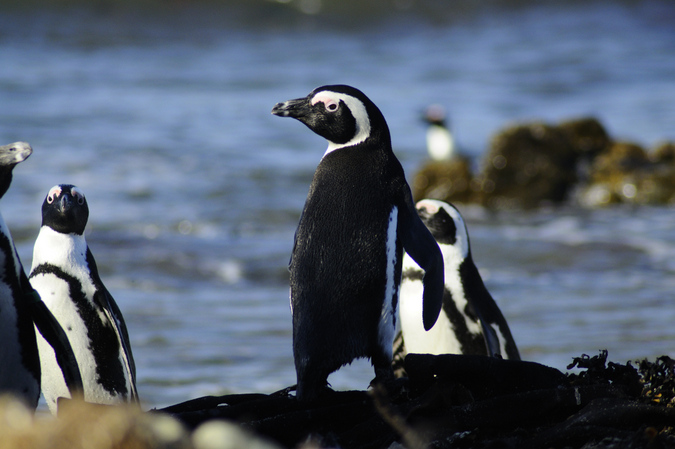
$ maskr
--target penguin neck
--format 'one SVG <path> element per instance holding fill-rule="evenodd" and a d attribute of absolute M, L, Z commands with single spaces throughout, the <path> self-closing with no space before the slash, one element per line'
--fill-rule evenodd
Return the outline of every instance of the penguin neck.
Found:
<path fill-rule="evenodd" d="M 68 234 L 60 233 L 47 226 L 43 226 L 40 231 L 35 243 L 34 250 L 32 267 L 31 271 L 41 264 L 47 263 L 62 267 L 70 267 L 80 265 L 86 265 L 87 244 L 84 235 L 80 235 L 72 233 Z"/>
<path fill-rule="evenodd" d="M 322 158 L 335 151 L 343 148 L 352 147 L 359 145 L 372 145 L 376 143 L 380 145 L 384 148 L 388 148 L 391 152 L 391 138 L 386 122 L 384 127 L 380 126 L 372 127 L 370 125 L 361 127 L 357 133 L 352 139 L 345 143 L 337 143 L 328 141 L 328 146 Z"/>

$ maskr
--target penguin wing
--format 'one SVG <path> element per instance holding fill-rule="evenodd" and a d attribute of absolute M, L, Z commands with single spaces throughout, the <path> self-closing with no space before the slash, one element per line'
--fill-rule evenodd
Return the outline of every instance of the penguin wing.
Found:
<path fill-rule="evenodd" d="M 433 327 L 442 309 L 444 285 L 444 263 L 442 254 L 435 239 L 419 217 L 413 203 L 409 187 L 406 185 L 404 192 L 404 203 L 400 208 L 399 218 L 398 235 L 406 252 L 424 271 L 423 284 L 424 288 L 423 299 L 423 323 L 426 331 Z"/>
<path fill-rule="evenodd" d="M 31 287 L 27 277 L 22 269 L 21 276 L 22 289 L 29 305 L 32 319 L 35 326 L 43 337 L 50 345 L 53 349 L 55 354 L 56 360 L 63 374 L 65 382 L 73 398 L 76 392 L 83 392 L 83 382 L 77 361 L 67 336 L 59 323 L 51 312 L 41 299 L 38 293 Z"/>
<path fill-rule="evenodd" d="M 107 289 L 102 284 L 97 287 L 97 291 L 94 295 L 94 300 L 103 310 L 108 320 L 112 325 L 121 348 L 123 349 L 123 357 L 127 370 L 131 376 L 130 389 L 131 387 L 130 397 L 137 401 L 138 397 L 136 386 L 136 369 L 129 341 L 128 332 L 120 311 Z"/>
<path fill-rule="evenodd" d="M 473 261 L 469 260 L 470 263 L 463 263 L 460 267 L 461 277 L 465 279 L 472 279 L 472 282 L 466 282 L 464 287 L 467 298 L 469 300 L 480 320 L 484 335 L 487 351 L 490 356 L 505 356 L 512 360 L 520 360 L 520 355 L 507 323 L 496 303 L 485 286 Z M 508 354 L 502 354 L 499 336 L 498 336 L 493 324 L 497 325 L 505 343 L 505 349 Z"/>
<path fill-rule="evenodd" d="M 139 400 L 136 388 L 136 369 L 135 364 L 129 343 L 129 338 L 127 329 L 121 313 L 111 294 L 108 291 L 100 279 L 95 261 L 88 247 L 87 249 L 87 262 L 96 287 L 96 291 L 93 298 L 94 302 L 102 309 L 113 328 L 117 337 L 119 345 L 123 350 L 123 357 L 127 370 L 131 374 L 130 390 L 131 388 L 130 397 L 135 400 Z"/>

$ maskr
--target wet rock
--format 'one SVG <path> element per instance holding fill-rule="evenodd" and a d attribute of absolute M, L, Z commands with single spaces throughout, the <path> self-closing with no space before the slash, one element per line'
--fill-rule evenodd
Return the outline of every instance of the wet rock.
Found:
<path fill-rule="evenodd" d="M 517 124 L 497 132 L 493 137 L 479 173 L 473 173 L 468 158 L 429 162 L 413 177 L 412 188 L 415 199 L 431 198 L 453 203 L 477 203 L 492 209 L 533 208 L 541 206 L 562 204 L 572 199 L 585 207 L 598 207 L 620 203 L 643 204 L 667 204 L 675 202 L 675 142 L 662 142 L 650 153 L 637 144 L 629 142 L 613 141 L 601 123 L 593 116 L 564 121 L 555 125 L 538 122 Z"/>
<path fill-rule="evenodd" d="M 591 160 L 608 148 L 611 143 L 610 137 L 602 124 L 596 118 L 590 117 L 586 117 L 562 122 L 557 127 L 566 134 L 576 153 L 581 157 L 587 160 Z"/>
<path fill-rule="evenodd" d="M 657 163 L 670 164 L 675 165 L 675 142 L 662 142 L 656 146 L 652 152 L 651 157 L 652 160 Z"/>
<path fill-rule="evenodd" d="M 448 202 L 457 202 L 464 203 L 473 201 L 473 197 L 476 193 L 471 189 L 473 179 L 473 175 L 469 159 L 462 156 L 456 156 L 452 160 L 446 161 L 431 161 L 425 164 L 415 175 L 412 182 L 412 190 L 415 201 L 425 198 L 430 198 L 442 200 Z"/>
<path fill-rule="evenodd" d="M 580 201 L 585 206 L 595 207 L 621 203 L 640 204 L 665 204 L 673 202 L 675 198 L 675 148 L 668 144 L 661 145 L 650 155 L 647 151 L 637 144 L 629 142 L 615 142 L 607 150 L 596 158 L 591 168 L 589 183 L 583 190 Z"/>
<path fill-rule="evenodd" d="M 577 179 L 576 168 L 578 154 L 569 137 L 569 133 L 554 126 L 542 123 L 532 123 L 513 126 L 497 133 L 492 139 L 489 151 L 484 159 L 480 181 L 481 201 L 485 206 L 498 209 L 509 208 L 532 208 L 548 203 L 560 203 L 564 201 Z"/>
<path fill-rule="evenodd" d="M 667 356 L 660 357 L 656 363 L 641 361 L 638 368 L 630 364 L 608 363 L 606 350 L 597 355 L 576 357 L 568 369 L 579 368 L 579 373 L 565 374 L 556 369 L 532 362 L 505 360 L 483 356 L 410 354 L 403 360 L 409 376 L 406 392 L 391 398 L 384 389 L 376 386 L 368 392 L 360 391 L 332 392 L 310 403 L 300 403 L 285 390 L 270 395 L 252 394 L 199 398 L 158 411 L 171 414 L 190 428 L 196 428 L 193 440 L 203 426 L 216 419 L 226 419 L 275 444 L 290 448 L 309 443 L 316 447 L 374 448 L 400 447 L 470 448 L 535 448 L 546 447 L 587 449 L 604 440 L 611 440 L 620 448 L 674 447 L 675 439 L 672 424 L 675 419 L 675 410 L 673 406 L 675 362 Z M 216 435 L 229 434 L 233 429 L 229 425 L 224 429 L 216 429 Z"/>

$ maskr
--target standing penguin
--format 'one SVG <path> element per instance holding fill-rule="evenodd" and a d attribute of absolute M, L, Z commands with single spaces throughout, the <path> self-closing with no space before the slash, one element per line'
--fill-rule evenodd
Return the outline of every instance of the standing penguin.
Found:
<path fill-rule="evenodd" d="M 64 329 L 75 352 L 84 384 L 84 399 L 89 402 L 108 404 L 138 400 L 135 379 L 135 366 L 123 317 L 114 300 L 101 281 L 95 261 L 84 237 L 89 211 L 85 197 L 77 187 L 64 184 L 51 188 L 42 205 L 42 225 L 34 247 L 33 263 L 30 275 L 30 281 Z M 56 412 L 57 398 L 68 396 L 61 371 L 55 362 L 53 350 L 38 338 L 42 371 L 42 387 L 44 396 L 51 411 Z"/>
<path fill-rule="evenodd" d="M 23 399 L 29 407 L 36 408 L 40 392 L 40 365 L 37 345 L 33 323 L 54 349 L 58 362 L 64 372 L 64 380 L 71 392 L 82 391 L 82 382 L 73 352 L 63 331 L 58 323 L 40 299 L 39 295 L 31 287 L 15 248 L 9 229 L 0 214 L 0 393 L 11 393 Z M 0 199 L 6 193 L 11 183 L 13 168 L 32 154 L 32 149 L 27 142 L 16 142 L 8 145 L 0 146 Z"/>
<path fill-rule="evenodd" d="M 4 220 L 0 214 L 0 288 L 0 393 L 12 393 L 25 400 L 30 407 L 36 408 L 40 393 L 40 367 L 33 324 L 30 314 L 30 309 L 21 280 L 25 275 L 8 228 Z M 32 148 L 26 142 L 17 142 L 9 145 L 0 146 L 0 199 L 7 191 L 11 183 L 13 168 L 32 154 Z"/>
<path fill-rule="evenodd" d="M 422 323 L 427 330 L 433 326 L 441 309 L 443 286 L 443 259 L 437 244 L 416 213 L 402 167 L 392 151 L 389 129 L 381 112 L 360 90 L 344 85 L 318 87 L 306 97 L 279 103 L 272 110 L 273 115 L 296 118 L 328 141 L 328 147 L 315 172 L 296 233 L 290 264 L 291 308 L 293 319 L 293 343 L 297 380 L 297 399 L 305 401 L 314 400 L 326 389 L 328 375 L 356 358 L 369 357 L 374 367 L 377 380 L 387 386 L 394 380 L 391 362 L 401 272 L 404 250 L 425 269 Z"/>
<path fill-rule="evenodd" d="M 474 354 L 496 356 L 520 361 L 519 353 L 507 323 L 497 305 L 486 288 L 472 259 L 468 233 L 465 223 L 457 209 L 442 201 L 426 199 L 416 203 L 417 210 L 422 220 L 429 229 L 441 248 L 445 266 L 445 285 L 442 311 L 435 325 L 428 332 L 418 323 L 422 310 L 421 306 L 423 269 L 407 256 L 403 264 L 403 278 L 401 286 L 400 331 L 395 344 L 395 361 L 398 369 L 406 353 L 446 354 Z"/>
<path fill-rule="evenodd" d="M 447 124 L 445 109 L 440 104 L 433 104 L 428 107 L 425 113 L 424 118 L 428 125 L 426 136 L 427 150 L 431 159 L 435 161 L 448 161 L 457 156 L 456 146 L 454 138 Z"/>

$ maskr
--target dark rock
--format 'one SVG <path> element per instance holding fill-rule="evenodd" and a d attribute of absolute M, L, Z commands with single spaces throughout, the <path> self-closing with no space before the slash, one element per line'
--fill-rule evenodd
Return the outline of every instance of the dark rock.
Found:
<path fill-rule="evenodd" d="M 581 157 L 591 160 L 600 153 L 604 152 L 611 143 L 611 140 L 603 125 L 595 118 L 588 117 L 561 122 L 558 127 L 562 132 L 566 133 L 575 152 Z"/>
<path fill-rule="evenodd" d="M 425 198 L 439 199 L 451 203 L 477 203 L 492 209 L 533 208 L 546 205 L 558 205 L 572 198 L 584 206 L 596 207 L 620 203 L 643 204 L 666 204 L 675 202 L 675 142 L 662 142 L 649 154 L 637 144 L 628 142 L 614 142 L 600 122 L 591 116 L 562 122 L 557 125 L 535 122 L 515 125 L 497 132 L 492 138 L 490 148 L 483 160 L 480 173 L 472 173 L 470 162 L 465 157 L 448 161 L 427 163 L 415 176 L 412 183 L 413 194 L 416 201 Z"/>
<path fill-rule="evenodd" d="M 657 402 L 655 398 L 669 397 L 675 378 L 674 361 L 665 355 L 655 363 L 641 362 L 639 368 L 608 362 L 606 351 L 595 357 L 581 356 L 570 367 L 582 368 L 580 373 L 566 375 L 555 369 L 531 362 L 504 360 L 482 356 L 445 355 L 441 356 L 410 354 L 405 360 L 406 369 L 410 374 L 408 394 L 392 398 L 382 389 L 377 387 L 368 392 L 335 392 L 310 403 L 301 403 L 284 391 L 269 395 L 234 395 L 204 398 L 199 410 L 200 399 L 154 412 L 168 413 L 192 429 L 213 418 L 231 420 L 257 435 L 287 447 L 295 447 L 308 441 L 319 446 L 332 446 L 348 448 L 385 448 L 397 443 L 410 448 L 486 448 L 490 447 L 519 448 L 578 448 L 611 447 L 632 448 L 675 447 L 675 409 L 670 402 Z"/>
<path fill-rule="evenodd" d="M 576 166 L 578 154 L 569 138 L 569 134 L 556 127 L 542 123 L 522 124 L 498 132 L 492 139 L 490 150 L 484 159 L 480 182 L 483 205 L 492 208 L 533 208 L 546 203 L 558 204 L 564 201 L 577 179 Z"/>
<path fill-rule="evenodd" d="M 655 147 L 651 154 L 651 158 L 655 163 L 659 163 L 675 165 L 675 142 L 662 142 Z"/>
<path fill-rule="evenodd" d="M 413 196 L 416 201 L 426 198 L 436 199 L 452 203 L 456 202 L 463 203 L 472 202 L 476 192 L 471 189 L 473 177 L 469 160 L 462 156 L 457 156 L 448 161 L 431 161 L 425 164 L 415 175 L 412 182 L 412 186 Z"/>
<path fill-rule="evenodd" d="M 675 197 L 675 165 L 673 161 L 673 151 L 667 144 L 660 148 L 650 156 L 642 147 L 634 143 L 626 142 L 615 142 L 607 150 L 596 158 L 592 166 L 589 185 L 584 188 L 581 198 L 582 204 L 594 207 L 620 203 L 643 204 L 663 204 L 672 202 Z"/>

